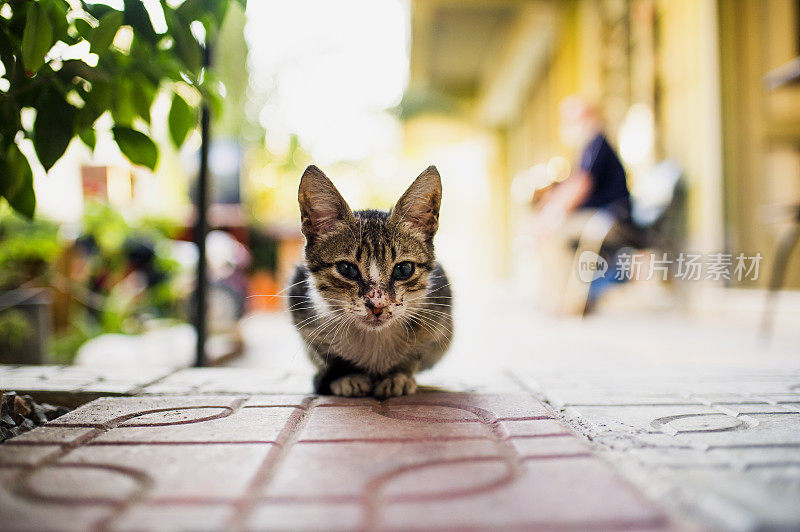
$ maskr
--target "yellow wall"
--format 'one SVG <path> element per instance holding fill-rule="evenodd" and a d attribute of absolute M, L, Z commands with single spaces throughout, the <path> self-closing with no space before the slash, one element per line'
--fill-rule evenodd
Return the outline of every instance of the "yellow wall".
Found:
<path fill-rule="evenodd" d="M 770 265 L 773 259 L 772 250 L 777 239 L 787 231 L 790 221 L 785 206 L 800 201 L 800 88 L 769 90 L 763 82 L 764 74 L 799 55 L 797 27 L 798 23 L 797 2 L 790 0 L 720 0 L 719 5 L 724 137 L 724 156 L 726 215 L 730 247 L 733 252 L 760 252 L 765 255 L 764 265 Z M 800 250 L 796 250 L 788 273 L 787 286 L 800 287 Z"/>
<path fill-rule="evenodd" d="M 690 0 L 660 0 L 657 5 L 657 21 L 660 40 L 657 44 L 657 75 L 660 79 L 656 113 L 662 156 L 674 159 L 683 168 L 688 187 L 687 223 L 688 227 L 687 248 L 692 251 L 719 252 L 724 250 L 723 199 L 721 156 L 721 137 L 717 21 L 714 2 Z"/>
<path fill-rule="evenodd" d="M 684 170 L 688 190 L 686 251 L 764 254 L 763 266 L 769 268 L 774 242 L 788 227 L 776 205 L 800 201 L 800 88 L 766 91 L 762 75 L 798 55 L 798 3 L 794 0 L 629 0 L 575 0 L 560 3 L 560 20 L 547 68 L 528 96 L 518 119 L 507 126 L 507 173 L 512 176 L 557 154 L 574 157 L 557 141 L 557 107 L 563 97 L 576 91 L 599 101 L 606 112 L 612 144 L 626 107 L 643 102 L 654 110 L 656 122 L 656 159 L 671 158 Z M 789 286 L 800 287 L 800 267 L 792 267 Z M 800 249 L 792 261 L 800 261 Z M 765 283 L 766 269 L 759 278 Z"/>

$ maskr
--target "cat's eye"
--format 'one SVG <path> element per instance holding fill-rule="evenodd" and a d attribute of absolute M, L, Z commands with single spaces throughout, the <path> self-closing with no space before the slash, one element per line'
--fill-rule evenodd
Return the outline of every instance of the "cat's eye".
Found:
<path fill-rule="evenodd" d="M 396 280 L 405 280 L 409 278 L 413 275 L 415 268 L 414 263 L 408 261 L 404 261 L 399 263 L 394 266 L 392 273 L 392 278 Z"/>
<path fill-rule="evenodd" d="M 345 261 L 341 261 L 336 264 L 336 268 L 339 273 L 346 278 L 355 280 L 359 278 L 360 274 L 357 266 L 349 262 Z"/>

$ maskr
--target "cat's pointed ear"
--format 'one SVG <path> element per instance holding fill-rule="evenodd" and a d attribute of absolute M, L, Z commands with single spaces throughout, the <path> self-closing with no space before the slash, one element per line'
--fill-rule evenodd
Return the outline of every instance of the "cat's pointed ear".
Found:
<path fill-rule="evenodd" d="M 311 165 L 304 172 L 299 186 L 298 197 L 302 222 L 302 231 L 309 243 L 326 233 L 333 231 L 345 226 L 354 221 L 354 217 L 352 211 L 331 181 L 318 167 Z"/>
<path fill-rule="evenodd" d="M 392 210 L 391 219 L 399 225 L 404 227 L 426 239 L 432 239 L 438 228 L 438 222 L 442 191 L 441 178 L 435 166 L 429 166 L 414 181 L 399 200 Z"/>

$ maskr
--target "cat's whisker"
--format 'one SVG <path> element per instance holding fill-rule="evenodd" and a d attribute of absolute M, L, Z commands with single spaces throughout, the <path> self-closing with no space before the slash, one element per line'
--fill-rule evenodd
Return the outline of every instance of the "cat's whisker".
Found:
<path fill-rule="evenodd" d="M 419 319 L 421 322 L 423 321 L 432 325 L 436 327 L 441 332 L 440 328 L 444 328 L 448 332 L 452 332 L 452 330 L 446 323 L 439 321 L 433 317 L 429 316 L 419 313 L 413 313 L 412 316 Z"/>
<path fill-rule="evenodd" d="M 246 299 L 259 298 L 274 298 L 285 299 L 302 298 L 306 298 L 306 295 L 294 295 L 288 294 L 290 295 L 274 294 L 251 294 L 246 297 Z"/>
<path fill-rule="evenodd" d="M 327 314 L 321 314 L 312 316 L 296 324 L 296 327 L 302 328 L 308 325 L 312 322 L 321 319 L 332 319 L 336 316 L 331 316 L 332 312 Z M 341 310 L 340 313 L 345 311 Z"/>
<path fill-rule="evenodd" d="M 345 320 L 340 320 L 340 324 L 334 330 L 334 334 L 332 339 L 328 347 L 328 353 L 326 354 L 326 358 L 329 356 L 331 347 L 335 344 L 339 332 L 344 329 L 345 325 L 349 325 L 352 318 L 351 316 L 345 316 Z"/>
<path fill-rule="evenodd" d="M 450 318 L 451 314 L 447 312 L 435 309 L 431 309 L 422 307 L 421 308 L 417 308 L 413 310 L 418 311 L 424 313 L 428 313 L 437 315 L 441 315 Z"/>
<path fill-rule="evenodd" d="M 449 282 L 445 284 L 430 291 L 423 295 L 410 299 L 409 302 L 417 300 L 421 298 L 435 298 L 439 297 L 446 298 L 452 298 L 452 296 L 431 296 L 429 295 L 437 291 L 450 286 Z"/>
<path fill-rule="evenodd" d="M 314 382 L 318 393 L 361 395 L 370 391 L 370 379 L 397 374 L 402 377 L 411 377 L 418 367 L 430 367 L 443 355 L 452 335 L 452 297 L 447 276 L 435 260 L 432 239 L 438 229 L 442 179 L 433 167 L 425 169 L 388 213 L 374 210 L 352 211 L 330 180 L 316 167 L 310 165 L 301 178 L 298 194 L 302 221 L 301 229 L 306 240 L 304 266 L 296 270 L 296 282 L 276 294 L 254 295 L 284 299 L 308 353 L 319 370 Z"/>
<path fill-rule="evenodd" d="M 324 332 L 324 329 L 332 324 L 336 324 L 341 317 L 341 316 L 337 314 L 328 318 L 328 319 L 316 328 L 314 333 L 312 331 L 312 335 L 309 339 L 309 342 L 313 342 L 317 338 L 321 332 Z"/>
<path fill-rule="evenodd" d="M 426 301 L 423 305 L 449 308 L 453 308 L 453 304 L 443 303 L 432 302 L 430 301 Z M 416 308 L 428 308 L 425 306 L 420 306 L 418 307 L 413 307 Z"/>
<path fill-rule="evenodd" d="M 333 309 L 335 310 L 324 312 L 320 312 L 311 316 L 302 321 L 318 319 L 322 319 L 332 317 L 345 311 L 342 309 Z"/>
<path fill-rule="evenodd" d="M 432 336 L 436 336 L 437 335 L 437 331 L 431 326 L 425 322 L 421 320 L 415 318 L 415 319 L 419 325 L 428 331 Z"/>
<path fill-rule="evenodd" d="M 305 278 L 298 281 L 287 286 L 278 292 L 274 294 L 254 294 L 247 296 L 247 298 L 262 297 L 275 297 L 292 288 L 307 281 Z M 302 296 L 296 296 L 299 297 L 304 297 Z"/>
<path fill-rule="evenodd" d="M 299 310 L 298 305 L 308 305 L 307 309 L 308 308 L 317 308 L 313 303 L 313 301 L 308 300 L 293 304 L 292 306 L 288 307 L 288 310 Z M 334 308 L 346 308 L 346 305 L 342 304 L 330 304 L 327 306 Z"/>

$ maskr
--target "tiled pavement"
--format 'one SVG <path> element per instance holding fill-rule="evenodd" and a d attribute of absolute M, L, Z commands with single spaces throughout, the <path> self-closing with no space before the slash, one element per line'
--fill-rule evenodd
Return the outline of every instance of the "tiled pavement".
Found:
<path fill-rule="evenodd" d="M 380 402 L 370 399 L 350 400 L 299 395 L 245 395 L 155 396 L 103 398 L 0 446 L 0 472 L 4 487 L 0 495 L 0 528 L 7 530 L 73 529 L 292 530 L 484 530 L 502 528 L 638 529 L 666 529 L 672 524 L 661 509 L 643 496 L 552 415 L 551 410 L 527 393 L 485 394 L 434 392 Z"/>
<path fill-rule="evenodd" d="M 102 398 L 0 447 L 0 471 L 5 489 L 0 495 L 0 529 L 82 528 L 135 529 L 429 529 L 548 528 L 651 529 L 693 526 L 741 530 L 800 527 L 800 371 L 795 370 L 697 369 L 625 370 L 547 369 L 454 376 L 451 371 L 422 375 L 422 382 L 445 383 L 451 392 L 432 391 L 389 401 L 332 399 L 306 395 L 310 381 L 305 373 L 273 375 L 262 369 L 212 368 L 167 372 L 153 382 L 132 385 L 138 396 Z M 31 368 L 0 367 L 3 388 L 30 378 Z M 59 374 L 75 379 L 74 368 L 39 368 L 59 390 Z M 94 386 L 108 380 L 95 368 Z"/>
<path fill-rule="evenodd" d="M 626 476 L 635 480 L 650 497 L 668 502 L 672 510 L 700 523 L 737 530 L 800 528 L 800 371 L 791 369 L 778 370 L 701 368 L 660 370 L 580 370 L 541 372 L 521 377 L 527 388 L 548 401 L 569 425 L 586 436 L 595 448 L 613 461 Z"/>
<path fill-rule="evenodd" d="M 310 375 L 288 323 L 283 330 L 263 320 L 251 320 L 258 354 L 237 362 L 243 368 L 120 370 L 0 367 L 0 387 L 41 396 L 51 388 L 76 405 L 103 395 L 134 395 L 133 399 L 109 398 L 1 446 L 0 529 L 84 528 L 175 529 L 383 529 L 598 528 L 800 529 L 800 361 L 796 334 L 767 346 L 756 344 L 754 333 L 741 326 L 700 324 L 694 319 L 632 317 L 557 323 L 529 316 L 514 304 L 499 318 L 500 306 L 474 305 L 490 313 L 471 322 L 464 316 L 450 354 L 433 372 L 420 375 L 420 382 L 446 391 L 379 403 L 369 400 L 337 401 L 309 396 Z"/>
<path fill-rule="evenodd" d="M 144 387 L 160 380 L 173 373 L 175 369 L 152 367 L 110 367 L 96 368 L 69 366 L 48 366 L 38 365 L 22 366 L 0 365 L 0 389 L 17 391 L 23 394 L 35 395 L 38 401 L 69 406 L 77 406 L 95 398 L 112 395 L 135 395 L 142 392 Z"/>

